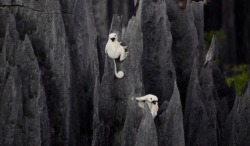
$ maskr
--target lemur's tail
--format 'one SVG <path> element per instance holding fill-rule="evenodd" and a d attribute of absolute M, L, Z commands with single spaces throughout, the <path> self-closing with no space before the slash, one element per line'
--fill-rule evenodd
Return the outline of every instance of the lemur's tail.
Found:
<path fill-rule="evenodd" d="M 118 71 L 117 73 L 117 69 L 115 59 L 113 59 L 114 63 L 115 75 L 117 78 L 123 78 L 124 76 L 124 72 L 122 71 Z"/>

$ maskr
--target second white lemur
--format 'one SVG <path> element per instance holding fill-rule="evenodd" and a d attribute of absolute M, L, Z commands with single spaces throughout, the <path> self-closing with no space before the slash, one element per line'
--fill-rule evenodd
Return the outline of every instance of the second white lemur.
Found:
<path fill-rule="evenodd" d="M 154 119 L 156 116 L 159 108 L 158 105 L 158 100 L 157 96 L 151 94 L 147 94 L 147 95 L 140 97 L 138 97 L 134 98 L 138 101 L 138 105 L 142 108 L 144 108 L 144 103 L 148 103 L 147 104 L 153 117 Z"/>
<path fill-rule="evenodd" d="M 114 62 L 115 74 L 117 78 L 123 78 L 124 76 L 124 72 L 122 71 L 118 71 L 117 73 L 117 69 L 115 59 L 121 58 L 120 59 L 120 61 L 122 61 L 127 57 L 128 53 L 129 52 L 125 52 L 125 49 L 128 47 L 126 46 L 121 45 L 121 42 L 118 41 L 118 37 L 116 33 L 111 33 L 110 35 L 109 33 L 109 38 L 105 48 L 105 53 L 107 53 L 110 58 L 113 59 Z"/>

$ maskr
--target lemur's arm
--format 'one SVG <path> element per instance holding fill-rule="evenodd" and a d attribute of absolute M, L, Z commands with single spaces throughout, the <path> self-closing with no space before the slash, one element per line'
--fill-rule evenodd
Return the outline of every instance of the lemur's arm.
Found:
<path fill-rule="evenodd" d="M 127 44 L 123 42 L 119 42 L 121 46 L 123 46 L 125 49 L 127 46 Z"/>

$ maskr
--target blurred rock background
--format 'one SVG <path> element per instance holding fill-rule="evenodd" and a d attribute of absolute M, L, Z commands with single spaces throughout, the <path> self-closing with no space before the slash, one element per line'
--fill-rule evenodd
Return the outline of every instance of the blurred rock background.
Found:
<path fill-rule="evenodd" d="M 246 83 L 249 78 L 249 4 L 248 0 L 234 1 L 206 0 L 201 2 L 173 0 L 10 0 L 0 0 L 0 145 L 7 146 L 118 146 L 173 146 L 250 146 L 250 107 L 250 84 Z M 124 62 L 117 61 L 118 68 L 126 73 L 123 79 L 117 79 L 114 75 L 114 66 L 112 60 L 103 53 L 109 32 L 116 32 L 121 40 L 127 44 L 130 53 Z M 148 108 L 140 109 L 133 97 L 150 93 L 157 95 L 159 99 L 159 112 L 154 120 L 151 115 Z"/>

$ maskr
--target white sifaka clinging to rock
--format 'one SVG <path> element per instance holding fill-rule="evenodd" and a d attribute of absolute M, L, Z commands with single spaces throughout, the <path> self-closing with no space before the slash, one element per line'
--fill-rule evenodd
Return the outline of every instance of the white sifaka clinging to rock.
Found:
<path fill-rule="evenodd" d="M 115 59 L 121 58 L 120 59 L 120 61 L 122 61 L 127 57 L 128 53 L 129 52 L 125 52 L 125 49 L 128 47 L 126 46 L 121 45 L 121 42 L 118 41 L 118 37 L 116 33 L 111 33 L 110 35 L 109 33 L 109 38 L 105 48 L 105 53 L 109 55 L 108 56 L 112 59 L 113 59 L 114 62 L 115 74 L 117 78 L 123 78 L 124 76 L 124 72 L 122 71 L 118 71 L 117 73 L 117 69 Z"/>

